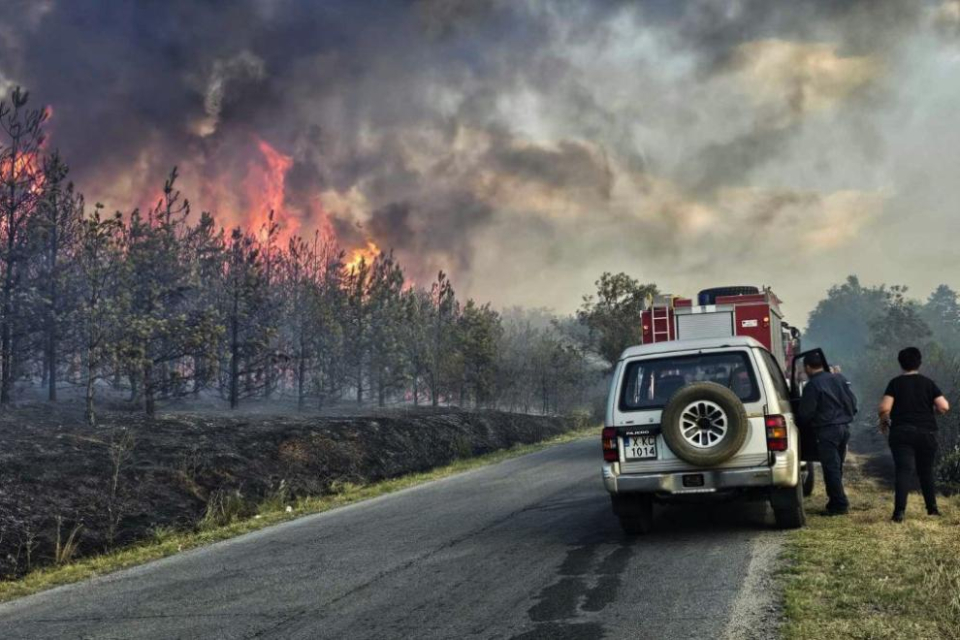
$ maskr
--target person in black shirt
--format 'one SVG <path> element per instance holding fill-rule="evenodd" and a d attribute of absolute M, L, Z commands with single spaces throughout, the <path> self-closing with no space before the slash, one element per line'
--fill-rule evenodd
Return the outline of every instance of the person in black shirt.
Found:
<path fill-rule="evenodd" d="M 804 357 L 804 367 L 809 380 L 804 387 L 796 416 L 799 427 L 807 429 L 815 429 L 817 440 L 817 451 L 821 464 L 828 500 L 824 515 L 835 516 L 847 514 L 850 505 L 843 486 L 843 466 L 850 437 L 849 425 L 858 411 L 857 399 L 845 377 L 837 373 L 825 371 L 823 358 L 819 352 L 811 352 Z"/>
<path fill-rule="evenodd" d="M 918 475 L 928 515 L 939 516 L 934 475 L 934 465 L 938 447 L 936 414 L 946 413 L 949 409 L 949 404 L 935 382 L 919 373 L 922 357 L 921 351 L 914 347 L 908 347 L 899 352 L 898 359 L 904 373 L 890 381 L 879 406 L 880 428 L 883 433 L 889 433 L 889 442 L 896 470 L 893 522 L 903 522 L 911 482 L 915 473 Z"/>

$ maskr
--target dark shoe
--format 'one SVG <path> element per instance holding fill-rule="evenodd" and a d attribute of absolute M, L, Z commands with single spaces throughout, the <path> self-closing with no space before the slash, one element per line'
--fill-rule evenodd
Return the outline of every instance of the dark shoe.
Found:
<path fill-rule="evenodd" d="M 892 516 L 891 520 L 896 523 L 902 523 L 904 520 L 904 512 L 896 511 L 895 511 Z"/>
<path fill-rule="evenodd" d="M 935 508 L 929 509 L 927 510 L 928 516 L 932 516 L 939 517 L 942 515 L 938 508 L 934 507 Z"/>
<path fill-rule="evenodd" d="M 819 514 L 823 516 L 828 517 L 844 516 L 848 514 L 848 509 L 826 509 Z"/>

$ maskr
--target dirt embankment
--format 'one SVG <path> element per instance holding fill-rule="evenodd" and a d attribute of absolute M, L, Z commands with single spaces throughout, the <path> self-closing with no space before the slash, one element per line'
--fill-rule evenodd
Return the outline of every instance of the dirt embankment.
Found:
<path fill-rule="evenodd" d="M 77 556 L 99 552 L 147 538 L 163 527 L 192 528 L 212 509 L 248 509 L 272 495 L 291 497 L 326 493 L 339 483 L 375 481 L 445 465 L 459 458 L 486 453 L 520 443 L 533 443 L 576 427 L 573 419 L 512 414 L 493 411 L 468 412 L 448 409 L 387 412 L 351 417 L 251 416 L 226 417 L 184 413 L 164 415 L 152 420 L 126 413 L 106 414 L 97 430 L 80 427 L 76 416 L 59 414 L 47 408 L 21 408 L 0 414 L 0 577 L 11 577 L 54 561 L 59 542 L 62 549 L 79 525 Z"/>

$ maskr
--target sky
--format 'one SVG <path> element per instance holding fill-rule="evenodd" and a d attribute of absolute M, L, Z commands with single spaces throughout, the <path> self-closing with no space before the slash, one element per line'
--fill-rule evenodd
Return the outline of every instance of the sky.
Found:
<path fill-rule="evenodd" d="M 0 19 L 0 96 L 19 84 L 52 110 L 49 145 L 63 152 L 86 199 L 125 211 L 152 201 L 173 164 L 195 209 L 212 211 L 224 225 L 257 223 L 271 206 L 287 234 L 320 232 L 351 250 L 371 246 L 394 250 L 413 282 L 427 283 L 443 268 L 463 298 L 572 312 L 603 271 L 624 272 L 669 292 L 692 295 L 704 287 L 740 284 L 769 285 L 783 298 L 788 320 L 800 326 L 829 286 L 856 272 L 864 283 L 901 283 L 923 298 L 940 282 L 960 287 L 959 215 L 960 2 L 863 2 L 484 0 L 263 0 L 135 2 L 80 0 L 6 0 Z"/>

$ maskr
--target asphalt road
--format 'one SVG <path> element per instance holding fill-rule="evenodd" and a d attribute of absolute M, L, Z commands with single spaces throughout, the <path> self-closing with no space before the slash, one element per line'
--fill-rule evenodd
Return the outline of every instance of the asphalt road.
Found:
<path fill-rule="evenodd" d="M 781 538 L 763 505 L 659 508 L 656 534 L 632 539 L 621 533 L 600 480 L 598 438 L 560 446 L 352 506 L 303 519 L 102 578 L 42 593 L 0 606 L 0 638 L 355 638 L 579 638 L 648 638 L 652 639 L 765 638 L 776 636 L 777 598 L 770 579 Z"/>

